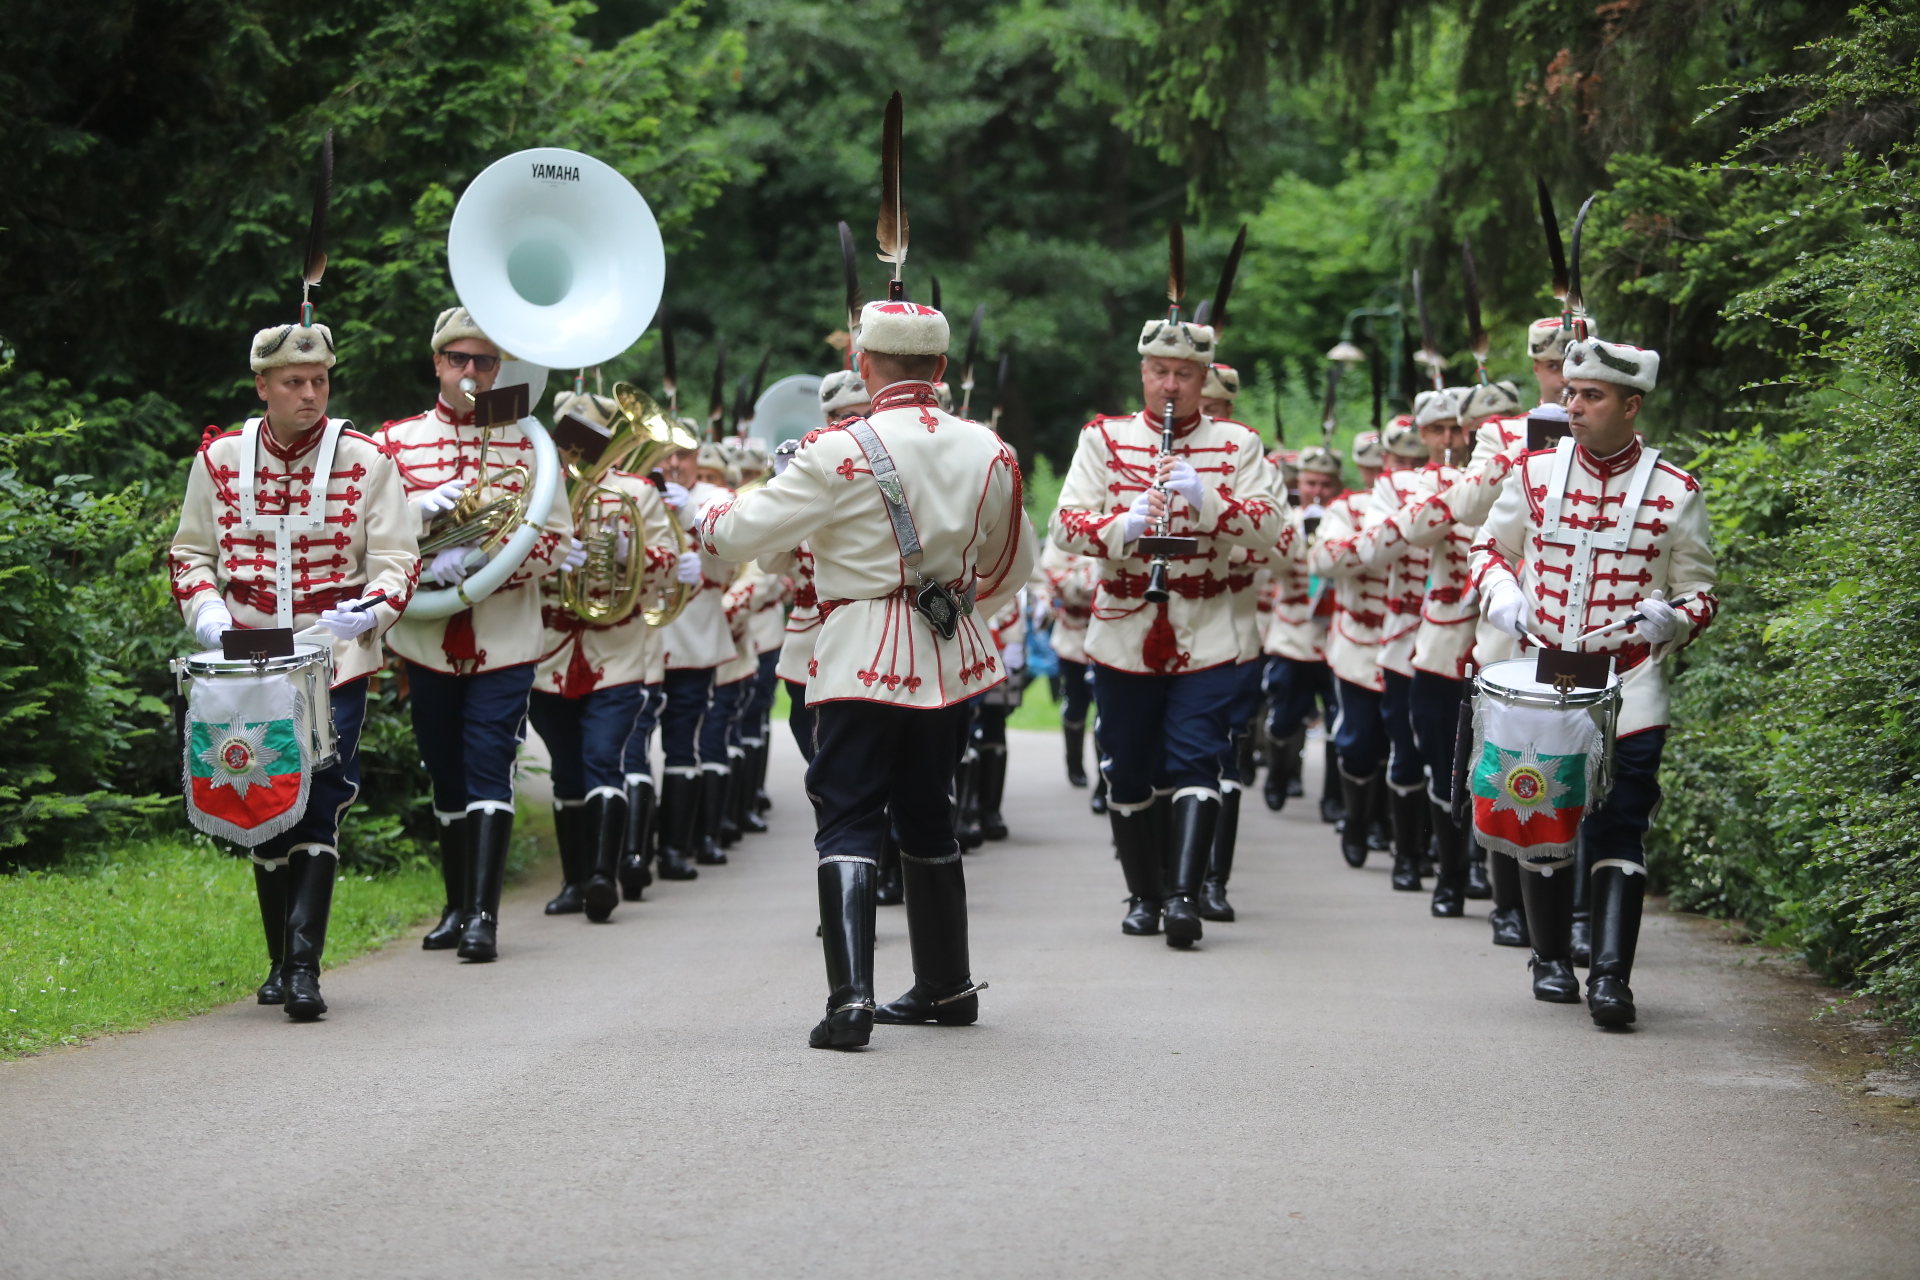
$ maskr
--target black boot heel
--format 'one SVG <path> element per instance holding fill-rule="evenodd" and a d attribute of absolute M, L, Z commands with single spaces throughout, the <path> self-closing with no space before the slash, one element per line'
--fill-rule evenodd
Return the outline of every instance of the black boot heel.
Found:
<path fill-rule="evenodd" d="M 809 1038 L 810 1047 L 821 1048 L 847 1049 L 864 1047 L 869 1044 L 876 1013 L 872 1005 L 854 1005 L 831 1010 L 812 1031 Z"/>

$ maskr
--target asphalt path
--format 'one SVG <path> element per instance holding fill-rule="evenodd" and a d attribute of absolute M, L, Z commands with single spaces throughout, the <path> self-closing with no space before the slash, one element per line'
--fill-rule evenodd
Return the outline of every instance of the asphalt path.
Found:
<path fill-rule="evenodd" d="M 1307 808 L 1248 809 L 1232 895 L 1241 915 L 1187 954 L 1119 933 L 1121 882 L 1101 824 L 1063 782 L 1053 737 L 1016 733 L 1006 812 L 1015 836 L 968 859 L 976 976 L 992 983 L 973 1029 L 881 1028 L 859 1054 L 805 1047 L 825 995 L 815 918 L 810 822 L 790 741 L 776 732 L 773 828 L 691 883 L 659 885 L 604 926 L 541 915 L 547 879 L 510 895 L 498 964 L 468 966 L 405 941 L 326 976 L 330 1016 L 309 1026 L 253 1004 L 0 1066 L 0 1277 L 35 1277 L 980 1276 L 1914 1277 L 1920 1269 L 1920 1141 L 1841 1098 L 1794 1052 L 1765 983 L 1685 921 L 1650 915 L 1635 981 L 1642 1018 L 1632 1034 L 1599 1033 L 1580 1009 L 1531 1001 L 1522 953 L 1490 947 L 1481 902 L 1464 922 L 1431 920 L 1422 898 L 1390 892 L 1383 859 L 1354 872 Z M 910 983 L 902 910 L 881 910 L 878 973 L 882 999 Z"/>

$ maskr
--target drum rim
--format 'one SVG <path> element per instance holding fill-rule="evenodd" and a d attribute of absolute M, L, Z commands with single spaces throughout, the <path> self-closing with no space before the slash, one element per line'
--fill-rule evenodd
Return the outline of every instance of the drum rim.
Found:
<path fill-rule="evenodd" d="M 1488 675 L 1499 667 L 1517 663 L 1532 666 L 1534 659 L 1522 657 L 1506 659 L 1481 667 L 1474 677 L 1475 687 L 1510 701 L 1546 707 L 1590 707 L 1621 697 L 1622 679 L 1618 671 L 1610 672 L 1608 685 L 1603 689 L 1578 689 L 1564 695 L 1540 686 L 1529 677 L 1533 688 L 1519 689 L 1490 681 Z"/>
<path fill-rule="evenodd" d="M 294 672 L 328 663 L 331 657 L 331 647 L 296 640 L 294 655 L 270 658 L 257 663 L 251 659 L 230 659 L 220 650 L 207 650 L 184 656 L 179 660 L 186 674 L 198 677 L 225 678 Z"/>

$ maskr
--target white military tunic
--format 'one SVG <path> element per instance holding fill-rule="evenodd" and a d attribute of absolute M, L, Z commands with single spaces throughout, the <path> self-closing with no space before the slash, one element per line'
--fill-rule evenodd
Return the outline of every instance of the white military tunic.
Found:
<path fill-rule="evenodd" d="M 1715 565 L 1705 504 L 1698 484 L 1688 473 L 1653 459 L 1639 440 L 1609 458 L 1597 459 L 1568 438 L 1555 449 L 1523 454 L 1472 549 L 1472 573 L 1484 601 L 1499 581 L 1517 581 L 1528 603 L 1521 622 L 1544 645 L 1563 648 L 1580 634 L 1624 618 L 1656 588 L 1670 600 L 1687 593 L 1695 598 L 1678 607 L 1680 633 L 1656 654 L 1627 627 L 1580 646 L 1586 651 L 1612 654 L 1623 681 L 1623 703 L 1617 730 L 1621 736 L 1668 724 L 1668 692 L 1661 658 L 1690 642 L 1717 613 Z M 1646 486 L 1634 511 L 1624 510 L 1639 472 Z"/>
<path fill-rule="evenodd" d="M 666 669 L 715 669 L 736 660 L 737 644 L 726 617 L 725 595 L 737 575 L 738 564 L 710 553 L 695 537 L 692 548 L 701 555 L 702 576 L 681 613 L 663 629 L 664 665 Z M 733 491 L 701 480 L 688 490 L 695 519 L 716 505 L 733 499 Z"/>
<path fill-rule="evenodd" d="M 295 629 L 305 629 L 325 610 L 377 590 L 385 593 L 387 602 L 373 607 L 376 627 L 351 640 L 332 640 L 336 685 L 367 675 L 383 666 L 378 636 L 401 618 L 414 590 L 420 566 L 413 522 L 399 473 L 371 438 L 343 425 L 328 476 L 323 482 L 326 530 L 292 535 L 290 548 Z M 258 629 L 278 626 L 274 533 L 242 531 L 238 481 L 247 462 L 242 456 L 243 433 L 235 429 L 206 439 L 191 468 L 177 532 L 168 554 L 172 593 L 189 627 L 202 606 L 215 596 L 223 600 L 238 626 Z M 328 421 L 324 417 L 290 447 L 280 446 L 262 422 L 254 464 L 256 514 L 268 516 L 309 512 L 313 498 L 317 452 Z"/>
<path fill-rule="evenodd" d="M 815 641 L 821 622 L 815 578 L 815 561 L 810 549 L 804 542 L 791 551 L 770 553 L 761 557 L 762 563 L 774 571 L 786 573 L 792 582 L 792 606 L 786 617 L 776 675 L 782 680 L 804 685 L 811 679 Z"/>
<path fill-rule="evenodd" d="M 1042 551 L 1040 564 L 1053 599 L 1053 623 L 1050 639 L 1055 654 L 1061 661 L 1086 663 L 1085 642 L 1098 582 L 1098 562 L 1090 557 L 1067 553 L 1049 541 Z"/>
<path fill-rule="evenodd" d="M 1126 517 L 1136 497 L 1153 485 L 1162 443 L 1161 423 L 1137 412 L 1129 417 L 1098 417 L 1084 427 L 1050 525 L 1051 540 L 1064 551 L 1096 557 L 1102 569 L 1085 642 L 1090 662 L 1139 674 L 1181 674 L 1241 660 L 1243 633 L 1235 624 L 1231 585 L 1236 572 L 1250 577 L 1250 570 L 1230 567 L 1232 546 L 1263 552 L 1272 547 L 1282 524 L 1282 508 L 1273 489 L 1279 472 L 1266 461 L 1260 436 L 1243 425 L 1198 414 L 1176 427 L 1174 454 L 1190 464 L 1202 479 L 1203 502 L 1196 512 L 1182 499 L 1172 502 L 1171 535 L 1197 537 L 1197 554 L 1169 559 L 1169 602 L 1154 606 L 1143 599 L 1152 565 L 1125 536 Z"/>
<path fill-rule="evenodd" d="M 1387 620 L 1389 575 L 1383 570 L 1368 567 L 1359 556 L 1359 543 L 1366 526 L 1370 500 L 1369 494 L 1349 490 L 1330 501 L 1307 558 L 1311 573 L 1333 583 L 1334 609 L 1326 647 L 1326 658 L 1336 677 L 1363 688 L 1380 691 L 1384 686 L 1377 661 L 1382 631 Z"/>
<path fill-rule="evenodd" d="M 1329 584 L 1323 583 L 1318 593 L 1314 591 L 1309 562 L 1311 539 L 1305 530 L 1303 509 L 1292 509 L 1274 553 L 1271 583 L 1266 593 L 1270 607 L 1264 638 L 1264 652 L 1302 662 L 1325 662 L 1329 626 L 1333 616 L 1334 594 Z"/>
<path fill-rule="evenodd" d="M 842 423 L 809 434 L 786 469 L 761 489 L 711 507 L 701 521 L 701 538 L 708 553 L 740 559 L 809 543 L 813 556 L 821 616 L 808 690 L 809 705 L 847 698 L 929 709 L 951 705 L 1000 683 L 1006 676 L 986 624 L 1026 582 L 1034 564 L 1035 540 L 1021 506 L 1021 479 L 1015 455 L 993 432 L 940 410 L 930 383 L 903 381 L 881 391 L 866 419 L 892 459 L 925 553 L 919 573 L 958 592 L 976 591 L 975 610 L 960 619 L 954 639 L 944 641 L 910 603 L 919 578 L 906 567 L 884 502 L 862 447 Z"/>
<path fill-rule="evenodd" d="M 439 672 L 461 675 L 476 674 L 537 661 L 542 653 L 541 596 L 534 584 L 556 571 L 570 550 L 572 522 L 563 492 L 557 492 L 541 534 L 518 570 L 501 587 L 471 608 L 444 619 L 405 618 L 387 633 L 387 646 L 405 659 Z M 476 481 L 479 474 L 481 433 L 471 412 L 458 414 L 441 399 L 430 412 L 385 424 L 378 438 L 381 447 L 395 462 L 409 498 L 452 480 Z M 502 465 L 526 465 L 530 485 L 536 468 L 533 446 L 514 423 L 490 429 L 488 472 Z M 426 537 L 431 521 L 416 522 L 417 537 Z M 500 486 L 502 492 L 519 492 L 517 481 Z"/>

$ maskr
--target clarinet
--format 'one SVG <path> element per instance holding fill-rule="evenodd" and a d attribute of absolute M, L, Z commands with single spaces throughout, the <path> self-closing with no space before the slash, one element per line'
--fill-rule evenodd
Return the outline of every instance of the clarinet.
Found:
<path fill-rule="evenodd" d="M 1165 604 L 1170 598 L 1168 583 L 1168 561 L 1170 556 L 1184 556 L 1198 554 L 1198 539 L 1193 537 L 1174 537 L 1169 535 L 1171 520 L 1171 502 L 1163 481 L 1157 475 L 1158 461 L 1172 455 L 1174 446 L 1175 402 L 1169 398 L 1165 406 L 1162 429 L 1162 449 L 1156 464 L 1156 477 L 1152 487 L 1163 496 L 1163 512 L 1156 522 L 1154 534 L 1139 539 L 1139 552 L 1152 557 L 1148 582 L 1144 595 L 1145 601 L 1155 604 Z"/>

